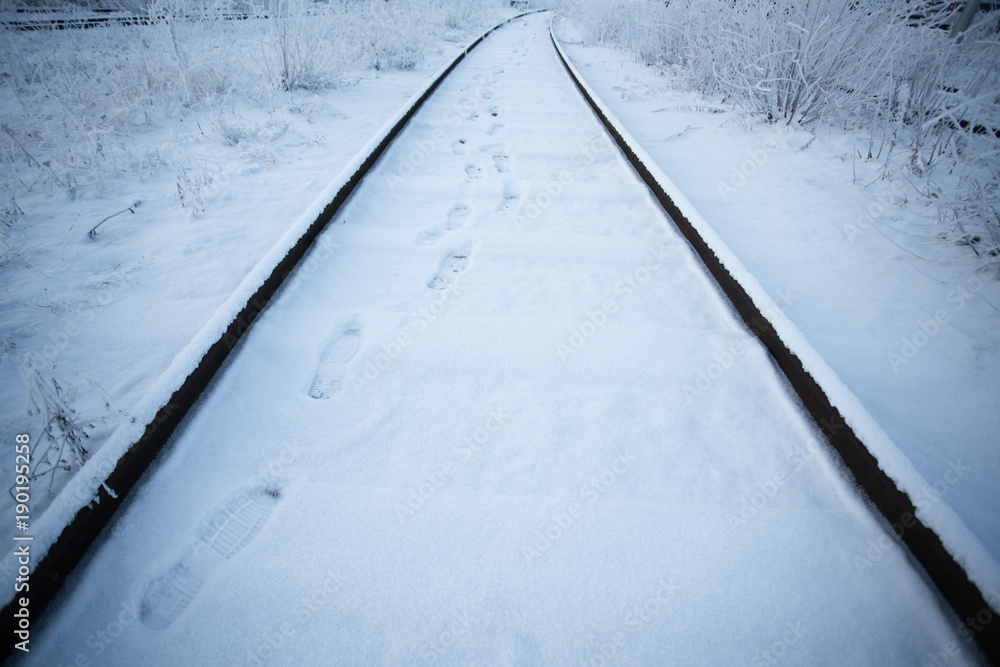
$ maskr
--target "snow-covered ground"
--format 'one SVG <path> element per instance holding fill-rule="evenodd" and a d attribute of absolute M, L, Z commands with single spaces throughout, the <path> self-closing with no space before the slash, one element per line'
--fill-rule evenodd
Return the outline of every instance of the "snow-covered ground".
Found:
<path fill-rule="evenodd" d="M 585 77 L 651 156 L 762 285 L 891 438 L 908 465 L 888 467 L 922 512 L 952 515 L 948 525 L 933 524 L 962 563 L 967 563 L 983 591 L 1000 590 L 1000 484 L 1000 439 L 1000 281 L 967 247 L 943 243 L 934 205 L 899 171 L 882 180 L 882 164 L 856 159 L 869 137 L 815 125 L 806 131 L 767 124 L 695 93 L 679 91 L 671 78 L 639 65 L 622 52 L 570 43 L 566 47 Z M 711 390 L 700 377 L 688 380 L 698 394 Z M 575 42 L 573 29 L 569 29 L 567 42 Z"/>
<path fill-rule="evenodd" d="M 19 214 L 4 232 L 0 269 L 0 427 L 5 442 L 12 442 L 16 433 L 28 433 L 36 444 L 34 472 L 40 473 L 58 460 L 70 467 L 34 481 L 32 514 L 36 520 L 80 465 L 66 444 L 76 438 L 92 457 L 114 429 L 130 420 L 135 406 L 252 269 L 347 164 L 435 71 L 451 59 L 488 25 L 467 25 L 443 38 L 426 35 L 427 47 L 415 68 L 374 70 L 359 62 L 339 73 L 348 84 L 332 89 L 283 92 L 240 89 L 185 109 L 147 108 L 148 122 L 105 136 L 107 160 L 90 171 L 69 168 L 75 146 L 19 144 L 35 120 L 24 118 L 26 100 L 46 88 L 37 82 L 14 95 L 14 83 L 0 91 L 0 103 L 9 147 L 4 160 L 25 160 L 23 150 L 50 157 L 50 172 L 25 169 L 18 177 L 32 187 L 15 187 Z M 156 26 L 45 33 L 4 33 L 31 63 L 58 49 L 91 46 L 95 52 L 80 53 L 81 62 L 97 61 L 110 46 L 156 37 Z M 81 91 L 60 101 L 75 115 L 90 111 L 77 98 L 89 94 Z M 0 461 L 0 469 L 11 482 L 13 458 Z M 57 79 L 62 73 L 41 68 L 38 75 Z M 5 492 L 0 507 L 13 508 L 13 498 Z M 123 159 L 137 162 L 133 170 L 121 168 Z M 20 163 L 4 163 L 4 177 Z M 70 83 L 83 87 L 98 85 L 82 79 Z M 61 186 L 73 179 L 79 182 L 72 191 Z M 108 216 L 93 238 L 87 233 Z M 12 72 L 20 63 L 6 63 Z"/>
<path fill-rule="evenodd" d="M 950 664 L 977 664 L 976 655 L 935 593 L 893 542 L 842 474 L 764 352 L 743 327 L 579 98 L 548 43 L 547 16 L 537 16 L 503 28 L 472 54 L 421 111 L 307 258 L 300 276 L 279 293 L 99 546 L 72 576 L 23 664 L 188 665 L 285 664 L 812 664 L 909 665 L 944 659 Z M 716 377 L 692 410 L 688 392 L 701 376 Z"/>

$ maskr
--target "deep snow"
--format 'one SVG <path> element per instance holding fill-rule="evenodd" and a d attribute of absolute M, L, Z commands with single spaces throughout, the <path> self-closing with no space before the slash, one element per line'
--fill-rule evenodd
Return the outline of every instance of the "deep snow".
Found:
<path fill-rule="evenodd" d="M 102 174 L 102 188 L 82 188 L 75 194 L 38 190 L 20 195 L 24 216 L 7 237 L 18 251 L 0 260 L 3 287 L 0 305 L 0 427 L 10 443 L 16 433 L 28 433 L 38 443 L 42 424 L 27 387 L 37 382 L 60 385 L 64 405 L 74 411 L 91 460 L 115 429 L 149 419 L 140 407 L 152 401 L 154 413 L 190 371 L 179 358 L 264 258 L 293 229 L 311 203 L 324 197 L 328 186 L 433 73 L 466 46 L 466 36 L 458 42 L 438 40 L 421 64 L 410 71 L 355 71 L 355 85 L 327 91 L 297 91 L 261 101 L 235 95 L 220 108 L 199 107 L 175 116 L 167 114 L 143 129 L 132 150 L 160 154 L 170 163 L 147 174 Z M 33 482 L 33 516 L 37 519 L 80 466 Z M 87 232 L 105 217 L 133 207 L 101 224 L 94 240 Z M 0 95 L 0 100 L 15 119 L 13 95 Z M 175 386 L 160 387 L 166 374 L 181 375 Z M 3 460 L 0 469 L 10 478 L 13 460 Z M 1 507 L 14 506 L 7 493 Z M 25 375 L 26 360 L 34 370 Z"/>
<path fill-rule="evenodd" d="M 253 330 L 90 559 L 73 575 L 25 664 L 68 664 L 79 656 L 103 664 L 603 664 L 847 663 L 912 665 L 944 655 L 955 665 L 977 660 L 955 631 L 956 622 L 844 478 L 763 351 L 740 324 L 577 96 L 548 43 L 546 17 L 534 17 L 497 32 L 455 72 L 390 151 Z M 684 387 L 717 365 L 728 369 L 692 410 Z"/>
<path fill-rule="evenodd" d="M 585 77 L 703 219 L 737 257 L 877 423 L 867 442 L 886 470 L 911 495 L 920 512 L 969 571 L 983 591 L 1000 590 L 1000 519 L 993 508 L 1000 506 L 999 410 L 1000 283 L 965 246 L 946 245 L 937 237 L 936 211 L 898 171 L 881 181 L 881 166 L 851 157 L 868 138 L 814 125 L 807 131 L 769 125 L 700 95 L 672 89 L 671 79 L 632 62 L 623 53 L 577 44 L 570 28 L 566 47 Z"/>

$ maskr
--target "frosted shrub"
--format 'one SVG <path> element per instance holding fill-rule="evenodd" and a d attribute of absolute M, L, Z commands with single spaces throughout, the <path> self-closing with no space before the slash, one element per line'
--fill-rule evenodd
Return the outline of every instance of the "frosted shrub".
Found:
<path fill-rule="evenodd" d="M 734 3 L 715 0 L 674 0 L 670 2 L 596 0 L 579 4 L 580 20 L 592 40 L 632 50 L 645 63 L 684 66 L 689 82 L 706 93 L 718 93 L 752 111 L 791 123 L 807 123 L 870 98 L 873 74 L 893 52 L 891 43 L 901 36 L 896 28 L 904 20 L 886 21 L 893 16 L 883 4 L 875 8 L 853 8 L 853 3 L 824 0 L 742 0 Z"/>
<path fill-rule="evenodd" d="M 505 4 L 496 0 L 414 0 L 410 2 L 360 0 L 135 0 L 128 7 L 145 12 L 148 22 L 143 25 L 98 27 L 93 29 L 20 32 L 5 29 L 0 45 L 0 72 L 9 109 L 0 139 L 0 182 L 8 185 L 0 203 L 4 230 L 19 216 L 18 192 L 76 192 L 82 188 L 99 187 L 111 173 L 142 177 L 167 164 L 161 150 L 134 140 L 136 135 L 161 119 L 214 109 L 228 101 L 270 104 L 274 95 L 297 89 L 322 89 L 351 82 L 352 73 L 368 69 L 403 69 L 415 67 L 428 47 L 429 37 L 460 26 L 471 33 L 498 19 Z M 239 143 L 242 128 L 220 125 L 220 135 L 227 144 Z"/>
<path fill-rule="evenodd" d="M 426 15 L 436 16 L 443 21 L 445 28 L 454 31 L 460 30 L 465 31 L 476 28 L 489 26 L 499 22 L 502 16 L 508 15 L 511 8 L 510 0 L 481 0 L 477 1 L 463 0 L 432 0 L 427 2 L 426 7 L 419 10 Z"/>
<path fill-rule="evenodd" d="M 430 4 L 419 0 L 409 3 L 388 3 L 376 0 L 369 0 L 359 30 L 360 41 L 364 46 L 366 63 L 377 70 L 386 69 L 412 69 L 416 64 L 420 55 L 426 47 L 426 36 L 431 27 L 428 22 Z"/>
<path fill-rule="evenodd" d="M 473 3 L 467 3 L 453 2 L 447 3 L 442 7 L 444 18 L 444 23 L 447 28 L 454 30 L 460 29 L 476 23 L 483 8 Z"/>
<path fill-rule="evenodd" d="M 162 164 L 155 148 L 137 146 L 133 135 L 144 126 L 164 116 L 182 114 L 195 103 L 225 93 L 240 70 L 222 57 L 224 38 L 207 25 L 191 23 L 168 15 L 145 26 L 111 26 L 82 30 L 22 33 L 7 31 L 0 47 L 9 91 L 20 113 L 8 119 L 7 136 L 16 147 L 14 168 L 19 168 L 21 183 L 28 191 L 77 191 L 80 187 L 100 186 L 107 174 L 147 174 Z"/>
<path fill-rule="evenodd" d="M 248 64 L 251 70 L 259 69 L 273 88 L 285 91 L 300 89 L 321 89 L 331 87 L 338 83 L 346 66 L 351 62 L 352 47 L 344 37 L 346 19 L 343 2 L 318 3 L 307 0 L 274 0 L 266 5 L 255 7 L 255 21 L 262 29 L 258 44 L 260 49 L 259 58 L 251 58 Z"/>
<path fill-rule="evenodd" d="M 933 15 L 934 0 L 863 0 L 859 2 L 820 0 L 670 0 L 577 0 L 572 6 L 572 18 L 587 40 L 629 50 L 639 61 L 673 71 L 693 88 L 722 99 L 773 122 L 804 126 L 823 122 L 868 132 L 869 149 L 861 158 L 884 161 L 884 174 L 895 164 L 925 179 L 932 179 L 939 163 L 958 180 L 956 188 L 937 188 L 928 180 L 927 193 L 934 192 L 944 219 L 983 257 L 996 258 L 1000 233 L 997 175 L 1000 170 L 1000 75 L 1000 16 L 981 17 L 959 41 L 920 16 Z"/>

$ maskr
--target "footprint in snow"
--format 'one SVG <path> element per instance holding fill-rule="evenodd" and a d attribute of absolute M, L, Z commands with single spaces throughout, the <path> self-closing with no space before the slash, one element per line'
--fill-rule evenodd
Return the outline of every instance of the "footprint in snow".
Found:
<path fill-rule="evenodd" d="M 470 163 L 465 166 L 465 173 L 467 174 L 468 178 L 473 180 L 478 179 L 482 177 L 482 170 L 477 166 Z"/>
<path fill-rule="evenodd" d="M 440 290 L 447 288 L 455 279 L 459 274 L 467 268 L 471 247 L 467 244 L 464 246 L 451 251 L 445 255 L 441 261 L 438 271 L 435 275 L 428 283 L 428 288 Z"/>
<path fill-rule="evenodd" d="M 457 229 L 463 228 L 467 226 L 470 214 L 469 206 L 466 204 L 457 204 L 449 210 L 444 224 L 436 227 L 430 228 L 419 233 L 415 241 L 418 245 L 425 246 L 432 245 L 448 232 Z"/>
<path fill-rule="evenodd" d="M 211 575 L 249 543 L 264 524 L 280 498 L 280 490 L 276 487 L 252 487 L 243 490 L 216 509 L 201 526 L 194 543 L 176 565 L 147 584 L 139 602 L 139 615 L 144 625 L 155 630 L 163 630 L 175 621 L 194 598 Z"/>
<path fill-rule="evenodd" d="M 453 154 L 457 155 L 461 155 L 465 154 L 466 150 L 466 141 L 464 138 L 460 138 L 453 141 L 450 146 Z"/>
<path fill-rule="evenodd" d="M 452 207 L 447 215 L 446 230 L 452 230 L 465 227 L 469 221 L 470 211 L 468 204 L 460 203 Z"/>
<path fill-rule="evenodd" d="M 500 109 L 497 105 L 491 105 L 487 108 L 487 112 L 493 117 L 498 117 Z"/>
<path fill-rule="evenodd" d="M 486 132 L 486 134 L 491 136 L 497 132 L 500 129 L 504 127 L 504 125 L 495 121 Z"/>
<path fill-rule="evenodd" d="M 340 334 L 324 348 L 321 353 L 314 377 L 308 392 L 309 396 L 315 399 L 327 399 L 337 394 L 341 388 L 348 364 L 359 348 L 361 338 L 359 325 L 355 320 L 347 323 Z"/>
<path fill-rule="evenodd" d="M 516 207 L 520 196 L 520 187 L 517 182 L 509 181 L 504 181 L 502 189 L 502 200 L 498 210 L 510 210 Z"/>
<path fill-rule="evenodd" d="M 435 227 L 433 228 L 427 229 L 419 233 L 415 240 L 415 244 L 422 246 L 430 246 L 437 242 L 444 234 L 446 230 L 439 227 Z"/>
<path fill-rule="evenodd" d="M 493 155 L 492 158 L 496 169 L 498 173 L 506 173 L 511 171 L 510 166 L 510 156 L 507 154 L 502 152 Z"/>

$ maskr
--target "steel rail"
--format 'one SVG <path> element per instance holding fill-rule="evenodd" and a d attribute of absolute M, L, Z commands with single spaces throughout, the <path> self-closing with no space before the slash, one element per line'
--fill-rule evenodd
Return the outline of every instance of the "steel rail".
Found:
<path fill-rule="evenodd" d="M 199 363 L 148 423 L 141 438 L 132 444 L 99 486 L 96 497 L 79 509 L 31 572 L 29 592 L 13 594 L 2 610 L 2 635 L 8 637 L 0 656 L 5 661 L 14 652 L 14 630 L 18 627 L 14 614 L 17 598 L 28 597 L 33 626 L 61 589 L 66 579 L 82 560 L 157 456 L 164 448 L 173 432 L 207 388 L 235 347 L 308 251 L 320 233 L 324 230 L 404 127 L 431 95 L 466 56 L 496 30 L 519 18 L 546 10 L 534 10 L 516 15 L 490 28 L 467 46 L 429 83 L 369 152 L 350 176 L 346 178 L 333 198 L 277 264 L 221 335 L 204 353 Z"/>
<path fill-rule="evenodd" d="M 983 612 L 995 619 L 998 610 L 992 608 L 979 588 L 944 545 L 939 535 L 917 517 L 917 509 L 909 496 L 881 468 L 878 461 L 846 420 L 824 389 L 805 367 L 799 357 L 782 339 L 774 326 L 653 174 L 637 153 L 638 143 L 583 79 L 559 43 L 550 23 L 550 39 L 564 68 L 583 97 L 637 174 L 641 178 L 680 233 L 684 236 L 751 332 L 769 352 L 819 429 L 887 525 L 906 546 L 960 620 L 966 623 L 979 648 L 991 663 L 1000 667 L 1000 621 L 980 625 L 974 620 Z"/>

